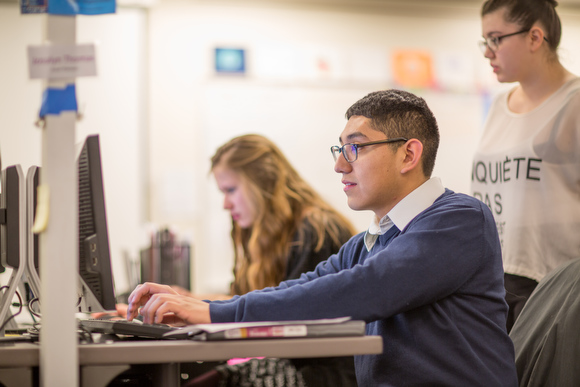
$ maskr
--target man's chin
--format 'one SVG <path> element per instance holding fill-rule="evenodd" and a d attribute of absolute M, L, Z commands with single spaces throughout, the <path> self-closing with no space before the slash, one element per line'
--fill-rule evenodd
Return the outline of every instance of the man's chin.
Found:
<path fill-rule="evenodd" d="M 356 201 L 349 198 L 348 202 L 347 200 L 347 206 L 348 204 L 349 208 L 355 211 L 360 211 L 365 210 L 361 204 Z"/>

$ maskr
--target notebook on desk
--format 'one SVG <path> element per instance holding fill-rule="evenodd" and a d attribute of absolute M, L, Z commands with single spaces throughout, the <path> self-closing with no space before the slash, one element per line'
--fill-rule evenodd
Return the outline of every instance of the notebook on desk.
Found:
<path fill-rule="evenodd" d="M 272 339 L 316 337 L 335 337 L 364 336 L 366 323 L 358 320 L 351 320 L 348 316 L 343 318 L 310 320 L 253 322 L 243 323 L 219 323 L 190 325 L 182 328 L 178 331 L 171 331 L 164 334 L 164 338 L 180 337 L 189 336 L 192 340 L 205 341 L 257 339 Z"/>
<path fill-rule="evenodd" d="M 162 324 L 147 324 L 136 321 L 116 320 L 104 320 L 92 319 L 79 321 L 79 327 L 93 333 L 114 334 L 122 336 L 128 336 L 157 339 L 190 339 L 200 341 L 236 340 L 253 339 L 273 339 L 311 337 L 336 337 L 363 336 L 365 332 L 365 322 L 344 317 L 345 318 L 310 320 L 250 322 L 246 323 L 224 323 L 198 324 L 181 327 L 173 327 Z"/>

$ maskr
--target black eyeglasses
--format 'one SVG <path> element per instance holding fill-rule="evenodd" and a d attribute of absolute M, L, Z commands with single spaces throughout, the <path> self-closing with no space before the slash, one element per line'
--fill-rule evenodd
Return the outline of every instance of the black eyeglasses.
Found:
<path fill-rule="evenodd" d="M 357 160 L 358 156 L 358 148 L 371 145 L 391 143 L 401 141 L 408 141 L 408 139 L 403 137 L 398 137 L 396 138 L 369 142 L 357 144 L 345 144 L 342 146 L 332 146 L 330 149 L 332 154 L 335 161 L 336 162 L 341 152 L 347 162 L 351 163 Z"/>
<path fill-rule="evenodd" d="M 485 54 L 487 48 L 488 48 L 495 53 L 497 49 L 498 49 L 502 39 L 508 37 L 528 32 L 531 30 L 529 29 L 523 30 L 508 34 L 499 36 L 495 36 L 486 38 L 478 42 L 479 47 L 483 54 Z M 547 40 L 544 36 L 544 40 L 548 41 Z"/>

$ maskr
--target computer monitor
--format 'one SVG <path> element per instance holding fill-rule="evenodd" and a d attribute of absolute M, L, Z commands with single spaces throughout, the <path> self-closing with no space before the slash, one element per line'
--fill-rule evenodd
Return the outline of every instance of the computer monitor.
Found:
<path fill-rule="evenodd" d="M 34 218 L 36 211 L 38 198 L 37 198 L 40 175 L 40 167 L 36 166 L 30 166 L 27 172 L 26 179 L 26 235 L 27 247 L 26 251 L 27 267 L 26 275 L 28 285 L 32 292 L 28 299 L 33 295 L 40 300 L 39 250 L 39 235 L 32 232 L 32 227 L 34 223 Z"/>
<path fill-rule="evenodd" d="M 32 255 L 33 268 L 34 266 L 39 271 L 39 235 L 32 232 L 32 226 L 34 222 L 34 217 L 36 213 L 38 198 L 38 190 L 40 175 L 40 168 L 37 166 L 32 166 L 28 168 L 26 184 L 27 189 L 26 193 L 28 210 L 27 213 L 28 231 L 30 232 L 28 240 L 28 253 Z"/>
<path fill-rule="evenodd" d="M 13 273 L 12 281 L 17 287 L 20 282 L 28 286 L 33 293 L 26 296 L 26 300 L 40 297 L 39 262 L 38 258 L 39 252 L 39 238 L 37 234 L 33 234 L 32 227 L 37 201 L 37 190 L 39 182 L 40 168 L 36 166 L 29 167 L 25 178 L 20 164 L 6 168 L 2 175 L 2 189 L 4 193 L 0 201 L 0 207 L 2 211 L 1 220 L 1 245 L 2 261 L 4 268 L 9 267 L 17 271 Z"/>
<path fill-rule="evenodd" d="M 116 302 L 109 245 L 99 140 L 98 134 L 86 138 L 77 161 L 78 173 L 78 276 L 79 280 L 78 289 L 79 297 L 78 312 L 92 312 L 114 310 Z M 5 319 L 14 291 L 25 274 L 36 297 L 40 297 L 39 256 L 38 235 L 33 235 L 30 230 L 34 222 L 33 215 L 36 209 L 40 168 L 31 166 L 25 178 L 20 165 L 13 165 L 2 171 L 2 190 L 0 196 L 0 240 L 1 262 L 4 267 L 14 268 L 10 281 L 9 289 L 0 300 L 0 324 Z"/>
<path fill-rule="evenodd" d="M 0 156 L 0 202 L 1 203 L 3 199 L 4 185 L 3 168 L 2 170 L 1 154 Z M 2 203 L 0 205 L 0 225 L 1 225 L 5 224 L 6 220 L 6 212 L 5 208 Z M 4 273 L 6 269 L 3 265 L 2 262 L 1 255 L 0 256 L 0 273 Z M 0 235 L 0 254 L 1 254 L 2 248 L 2 239 Z"/>
<path fill-rule="evenodd" d="M 92 135 L 87 137 L 77 161 L 78 165 L 78 181 L 79 229 L 78 238 L 80 287 L 81 297 L 79 305 L 79 312 L 92 312 L 114 310 L 116 302 L 110 254 L 102 170 L 99 135 Z"/>
<path fill-rule="evenodd" d="M 0 294 L 0 336 L 3 336 L 3 330 L 12 318 L 10 308 L 17 288 L 24 274 L 27 270 L 26 249 L 27 236 L 26 231 L 26 188 L 24 175 L 20 165 L 11 165 L 1 172 L 1 184 L 2 188 L 0 198 L 1 217 L 0 226 L 0 249 L 2 266 L 13 268 L 8 283 Z"/>
<path fill-rule="evenodd" d="M 0 227 L 1 261 L 3 267 L 19 268 L 21 264 L 25 264 L 26 240 L 25 232 L 26 216 L 26 191 L 24 174 L 20 165 L 13 165 L 6 168 L 2 173 L 2 192 L 0 200 L 0 207 L 2 210 L 2 220 Z"/>

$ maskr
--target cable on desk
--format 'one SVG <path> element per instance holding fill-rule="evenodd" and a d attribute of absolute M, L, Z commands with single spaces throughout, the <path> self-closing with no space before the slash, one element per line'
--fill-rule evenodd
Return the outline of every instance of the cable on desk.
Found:
<path fill-rule="evenodd" d="M 37 297 L 35 297 L 28 302 L 27 306 L 30 313 L 33 317 L 33 321 L 35 316 L 36 317 L 41 318 L 42 316 L 39 312 L 35 312 L 32 307 L 32 306 L 35 302 L 39 302 L 39 298 Z"/>
<path fill-rule="evenodd" d="M 79 323 L 77 325 L 77 332 L 79 336 L 79 341 L 82 342 L 83 340 L 87 343 L 94 343 L 93 337 L 91 332 L 89 331 L 83 326 Z"/>
<path fill-rule="evenodd" d="M 19 308 L 18 312 L 17 312 L 13 314 L 4 321 L 0 327 L 0 332 L 4 330 L 5 327 L 8 323 L 11 320 L 21 313 L 22 311 L 23 306 L 22 299 L 18 291 L 16 289 L 15 293 L 19 299 L 19 303 L 17 304 L 13 304 L 13 306 L 18 306 Z M 3 290 L 8 288 L 8 286 L 2 286 L 1 288 L 0 286 L 0 290 Z"/>
<path fill-rule="evenodd" d="M 32 327 L 27 328 L 27 333 L 31 335 L 36 335 L 37 337 L 40 333 L 41 323 L 37 322 L 35 323 L 34 323 Z"/>

